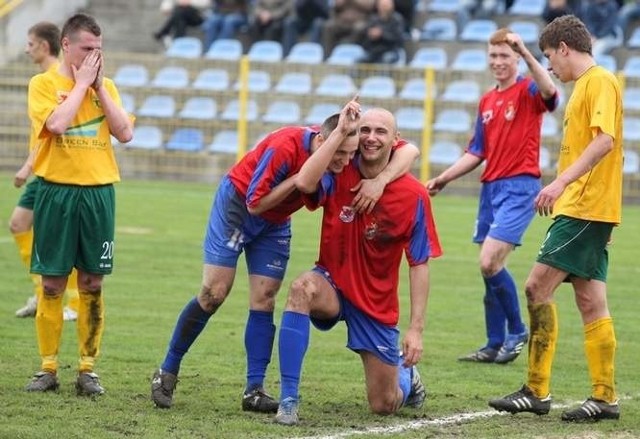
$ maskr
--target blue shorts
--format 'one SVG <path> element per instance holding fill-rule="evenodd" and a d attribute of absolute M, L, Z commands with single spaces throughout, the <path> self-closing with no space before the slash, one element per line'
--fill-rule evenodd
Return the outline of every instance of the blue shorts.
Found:
<path fill-rule="evenodd" d="M 290 254 L 291 229 L 289 220 L 280 224 L 275 224 L 267 221 L 258 216 L 251 215 L 247 210 L 244 197 L 239 194 L 226 175 L 221 182 L 212 206 L 204 242 L 204 263 L 214 265 L 233 268 L 237 266 L 238 257 L 244 251 L 249 274 L 266 276 L 271 278 L 283 280 Z"/>
<path fill-rule="evenodd" d="M 311 321 L 316 328 L 323 331 L 327 331 L 334 327 L 339 321 L 344 321 L 347 326 L 347 347 L 355 352 L 364 351 L 369 351 L 383 362 L 395 366 L 399 365 L 400 351 L 398 347 L 399 331 L 396 326 L 391 326 L 380 323 L 357 308 L 348 300 L 342 294 L 333 281 L 329 272 L 322 267 L 316 266 L 311 270 L 326 278 L 336 291 L 340 302 L 340 312 L 334 319 L 324 320 L 311 318 Z"/>
<path fill-rule="evenodd" d="M 483 243 L 487 236 L 497 240 L 519 246 L 525 231 L 535 215 L 534 200 L 541 188 L 540 179 L 529 175 L 521 175 L 482 184 L 478 211 L 473 238 L 473 243 Z"/>

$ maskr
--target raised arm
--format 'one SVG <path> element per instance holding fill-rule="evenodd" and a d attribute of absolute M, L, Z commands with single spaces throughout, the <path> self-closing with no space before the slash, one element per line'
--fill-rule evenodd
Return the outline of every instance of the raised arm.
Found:
<path fill-rule="evenodd" d="M 122 107 L 116 104 L 106 88 L 103 84 L 103 75 L 104 61 L 100 53 L 100 61 L 98 73 L 92 86 L 95 90 L 106 118 L 109 128 L 110 133 L 121 143 L 127 143 L 132 139 L 133 133 L 133 123 L 130 117 Z"/>
<path fill-rule="evenodd" d="M 557 92 L 556 87 L 549 73 L 538 61 L 531 53 L 523 42 L 520 36 L 514 33 L 510 33 L 506 35 L 507 43 L 512 47 L 515 52 L 521 55 L 531 73 L 531 75 L 537 86 L 543 99 L 547 100 L 553 97 Z"/>

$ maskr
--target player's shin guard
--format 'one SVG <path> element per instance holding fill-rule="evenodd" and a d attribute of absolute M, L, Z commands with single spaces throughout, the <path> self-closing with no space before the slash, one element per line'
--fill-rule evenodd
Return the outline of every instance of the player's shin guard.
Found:
<path fill-rule="evenodd" d="M 554 357 L 558 333 L 557 316 L 556 304 L 538 304 L 529 306 L 530 323 L 531 335 L 529 345 L 528 372 L 528 386 L 537 398 L 546 398 L 550 392 L 550 381 L 552 364 Z"/>
<path fill-rule="evenodd" d="M 487 347 L 497 350 L 499 350 L 503 343 L 505 338 L 505 329 L 506 315 L 499 301 L 494 288 L 493 289 L 487 278 L 483 278 L 485 283 L 485 295 L 483 301 L 484 308 L 487 343 Z"/>
<path fill-rule="evenodd" d="M 247 391 L 263 387 L 268 365 L 270 363 L 275 335 L 275 326 L 273 322 L 273 312 L 250 310 L 245 330 L 245 336 L 244 340 L 247 357 Z"/>
<path fill-rule="evenodd" d="M 77 333 L 80 353 L 79 372 L 92 372 L 95 364 L 95 360 L 99 353 L 104 326 L 104 304 L 102 292 L 101 290 L 94 292 L 79 290 L 79 305 L 77 323 Z"/>
<path fill-rule="evenodd" d="M 609 317 L 597 320 L 584 326 L 585 340 L 585 352 L 592 384 L 592 398 L 612 403 L 617 399 L 615 390 L 614 379 L 614 361 L 616 345 L 616 341 L 612 319 Z"/>
<path fill-rule="evenodd" d="M 519 304 L 517 289 L 513 278 L 507 269 L 503 269 L 487 280 L 492 289 L 494 290 L 497 298 L 505 314 L 508 326 L 508 334 L 522 334 L 526 329 L 522 319 Z"/>
<path fill-rule="evenodd" d="M 63 298 L 62 294 L 56 296 L 46 295 L 43 293 L 42 288 L 39 288 L 38 295 L 38 302 L 35 321 L 39 352 L 42 364 L 41 370 L 49 372 L 56 372 L 58 365 L 57 359 L 58 355 L 63 324 Z"/>
<path fill-rule="evenodd" d="M 285 311 L 282 316 L 281 326 L 279 334 L 279 350 L 281 381 L 281 401 L 290 397 L 296 400 L 299 398 L 298 391 L 303 361 L 309 343 L 310 319 L 308 315 L 289 311 Z"/>

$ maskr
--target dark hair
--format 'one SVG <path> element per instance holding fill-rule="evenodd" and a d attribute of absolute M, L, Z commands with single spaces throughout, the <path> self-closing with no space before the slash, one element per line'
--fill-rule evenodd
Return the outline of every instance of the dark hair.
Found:
<path fill-rule="evenodd" d="M 100 27 L 92 16 L 83 13 L 79 13 L 70 17 L 63 26 L 61 34 L 61 38 L 73 36 L 80 31 L 86 31 L 91 33 L 95 36 L 100 36 L 102 32 Z"/>
<path fill-rule="evenodd" d="M 543 28 L 539 38 L 539 48 L 543 51 L 546 49 L 558 49 L 562 41 L 570 48 L 579 52 L 592 54 L 592 48 L 591 35 L 584 23 L 580 19 L 573 15 L 565 15 L 556 18 L 550 23 Z"/>
<path fill-rule="evenodd" d="M 57 57 L 60 53 L 60 29 L 54 24 L 48 21 L 42 21 L 35 24 L 29 28 L 29 34 L 32 34 L 49 44 L 49 54 Z"/>
<path fill-rule="evenodd" d="M 340 115 L 341 114 L 337 113 L 330 116 L 323 122 L 321 126 L 320 133 L 325 139 L 336 129 L 339 119 Z M 350 137 L 356 135 L 358 131 L 354 130 L 347 135 Z"/>

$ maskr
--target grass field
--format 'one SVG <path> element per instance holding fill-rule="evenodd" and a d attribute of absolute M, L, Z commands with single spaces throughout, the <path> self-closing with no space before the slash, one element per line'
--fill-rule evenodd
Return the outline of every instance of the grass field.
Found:
<path fill-rule="evenodd" d="M 477 269 L 477 248 L 469 242 L 477 202 L 473 199 L 442 195 L 433 200 L 444 256 L 432 262 L 432 287 L 424 339 L 425 353 L 420 368 L 429 393 L 425 407 L 418 411 L 403 409 L 397 416 L 379 417 L 368 413 L 360 359 L 346 348 L 344 327 L 325 334 L 313 331 L 301 382 L 301 425 L 291 428 L 274 425 L 271 416 L 244 413 L 239 407 L 245 372 L 243 333 L 247 310 L 247 280 L 242 263 L 231 295 L 184 360 L 172 410 L 156 410 L 149 398 L 150 376 L 161 361 L 177 315 L 187 301 L 199 291 L 201 272 L 201 242 L 214 188 L 207 185 L 171 182 L 127 181 L 117 185 L 117 226 L 115 272 L 105 281 L 106 329 L 97 370 L 108 393 L 95 400 L 76 397 L 73 388 L 77 358 L 75 324 L 65 324 L 61 353 L 60 392 L 49 394 L 28 394 L 22 390 L 39 366 L 33 319 L 16 319 L 13 314 L 31 293 L 30 282 L 20 262 L 11 236 L 4 225 L 0 232 L 0 335 L 0 438 L 232 438 L 335 437 L 370 437 L 382 435 L 392 438 L 458 437 L 550 438 L 640 438 L 640 392 L 638 372 L 640 353 L 637 246 L 640 229 L 640 208 L 626 206 L 623 226 L 616 230 L 610 256 L 609 304 L 615 320 L 618 345 L 616 378 L 622 409 L 621 421 L 569 426 L 558 419 L 562 408 L 554 407 L 549 415 L 493 416 L 486 400 L 516 390 L 525 379 L 526 354 L 506 366 L 461 364 L 455 358 L 483 344 L 482 284 Z M 553 370 L 552 391 L 555 403 L 563 407 L 589 397 L 590 387 L 583 351 L 583 329 L 569 288 L 563 285 L 557 295 L 560 323 L 560 338 Z M 300 211 L 294 219 L 294 236 L 289 273 L 278 299 L 276 318 L 278 327 L 289 281 L 312 265 L 316 257 L 320 215 Z M 525 245 L 512 255 L 509 267 L 521 287 L 550 220 L 537 217 L 526 236 Z M 12 188 L 10 173 L 1 173 L 0 219 L 6 224 L 20 192 Z M 266 379 L 269 392 L 279 394 L 277 348 Z M 492 415 L 461 422 L 449 422 L 455 414 L 485 412 Z M 408 311 L 407 282 L 402 283 L 402 309 Z"/>

